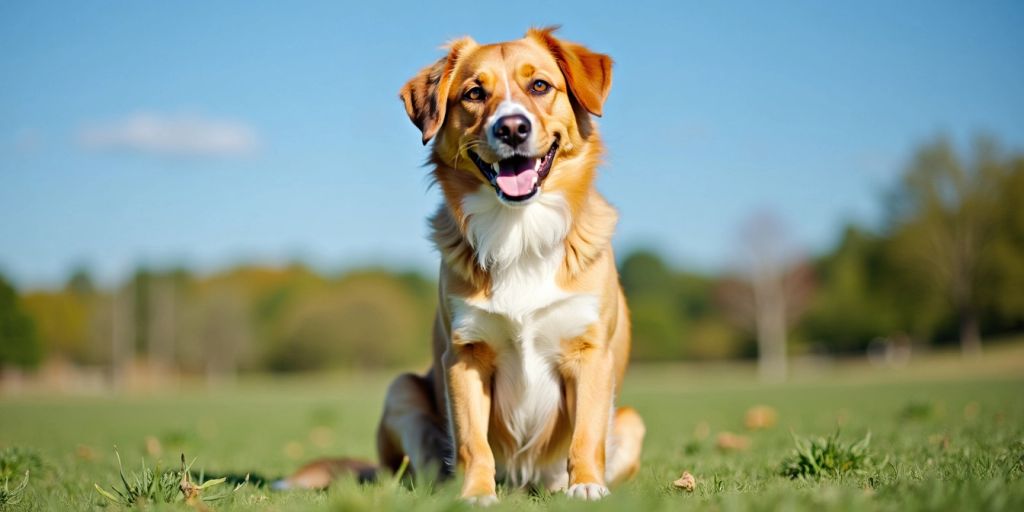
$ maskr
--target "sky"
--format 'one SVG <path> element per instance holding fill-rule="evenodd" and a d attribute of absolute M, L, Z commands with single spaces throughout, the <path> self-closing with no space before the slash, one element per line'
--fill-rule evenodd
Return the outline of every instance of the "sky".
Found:
<path fill-rule="evenodd" d="M 22 287 L 60 286 L 74 267 L 88 268 L 101 283 L 117 283 L 140 264 L 157 268 L 180 265 L 208 273 L 237 264 L 303 261 L 329 272 L 376 263 L 433 272 L 439 258 L 428 242 L 425 218 L 441 200 L 422 165 L 427 153 L 396 95 L 403 83 L 441 55 L 440 44 L 464 34 L 486 43 L 518 38 L 531 26 L 562 24 L 560 35 L 615 58 L 612 90 L 599 123 L 609 152 L 597 186 L 622 213 L 615 243 L 618 254 L 640 247 L 657 249 L 674 265 L 713 271 L 735 262 L 741 228 L 753 216 L 771 213 L 808 255 L 828 250 L 846 222 L 879 223 L 884 197 L 917 146 L 945 133 L 964 146 L 979 132 L 996 136 L 1007 150 L 1024 149 L 1024 4 L 1018 1 L 696 2 L 599 2 L 591 0 L 524 4 L 476 2 L 440 6 L 422 2 L 0 2 L 0 273 Z"/>

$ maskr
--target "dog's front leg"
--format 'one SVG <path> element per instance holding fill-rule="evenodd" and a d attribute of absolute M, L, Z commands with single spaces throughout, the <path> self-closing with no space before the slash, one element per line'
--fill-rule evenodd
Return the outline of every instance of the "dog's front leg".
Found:
<path fill-rule="evenodd" d="M 470 502 L 487 505 L 496 502 L 495 465 L 494 455 L 489 445 L 487 432 L 491 406 L 491 384 L 494 367 L 494 351 L 484 343 L 453 343 L 444 354 L 444 362 L 446 367 L 447 391 L 458 459 L 465 470 L 462 497 Z"/>
<path fill-rule="evenodd" d="M 569 416 L 573 428 L 568 457 L 569 486 L 565 492 L 571 497 L 590 500 L 596 500 L 607 496 L 609 492 L 605 484 L 605 452 L 614 383 L 612 354 L 603 343 L 596 343 L 591 335 L 567 342 L 561 369 L 565 385 Z"/>

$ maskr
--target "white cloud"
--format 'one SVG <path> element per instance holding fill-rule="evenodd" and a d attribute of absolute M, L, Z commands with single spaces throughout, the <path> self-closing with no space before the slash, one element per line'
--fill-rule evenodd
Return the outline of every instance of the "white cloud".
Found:
<path fill-rule="evenodd" d="M 123 151 L 170 156 L 204 157 L 209 156 L 242 156 L 253 154 L 260 143 L 254 129 L 243 123 L 230 120 L 208 118 L 193 114 L 162 114 L 147 112 L 139 112 L 120 119 L 105 122 L 86 124 L 78 131 L 78 141 L 83 148 L 96 151 Z"/>

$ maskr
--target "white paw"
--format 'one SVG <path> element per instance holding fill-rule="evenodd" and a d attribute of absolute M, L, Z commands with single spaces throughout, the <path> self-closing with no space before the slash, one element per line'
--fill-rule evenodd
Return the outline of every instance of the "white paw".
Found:
<path fill-rule="evenodd" d="M 489 495 L 475 496 L 471 496 L 463 497 L 463 500 L 467 503 L 477 506 L 482 506 L 484 507 L 493 505 L 498 503 L 498 498 L 494 493 Z"/>
<path fill-rule="evenodd" d="M 589 483 L 587 484 L 576 484 L 572 485 L 567 489 L 566 494 L 572 498 L 593 501 L 601 499 L 609 495 L 609 489 L 603 485 L 595 483 Z"/>

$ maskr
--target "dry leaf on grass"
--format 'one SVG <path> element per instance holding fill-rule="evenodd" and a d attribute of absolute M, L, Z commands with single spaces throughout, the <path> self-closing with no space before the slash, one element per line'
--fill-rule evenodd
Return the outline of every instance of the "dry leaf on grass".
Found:
<path fill-rule="evenodd" d="M 672 484 L 676 487 L 682 489 L 687 492 L 694 492 L 696 485 L 696 481 L 694 476 L 688 471 L 684 471 L 679 479 L 675 480 Z"/>
<path fill-rule="evenodd" d="M 331 445 L 333 441 L 334 433 L 330 427 L 322 426 L 317 426 L 310 431 L 309 436 L 310 441 L 316 446 L 321 448 L 325 448 Z"/>
<path fill-rule="evenodd" d="M 777 423 L 777 413 L 775 409 L 768 406 L 761 405 L 750 408 L 746 413 L 745 418 L 745 425 L 748 430 L 755 430 L 771 428 Z"/>
<path fill-rule="evenodd" d="M 76 447 L 75 454 L 78 458 L 83 460 L 90 461 L 96 460 L 97 456 L 96 451 L 91 447 L 87 445 L 80 444 Z"/>
<path fill-rule="evenodd" d="M 154 436 L 146 436 L 144 443 L 146 453 L 154 457 L 159 457 L 162 453 L 162 444 L 158 438 Z"/>
<path fill-rule="evenodd" d="M 965 406 L 963 411 L 965 419 L 971 420 L 975 419 L 978 415 L 980 411 L 980 405 L 976 402 L 970 402 Z"/>
<path fill-rule="evenodd" d="M 302 444 L 296 441 L 288 441 L 283 448 L 284 454 L 289 458 L 293 460 L 301 459 L 304 455 L 304 448 Z"/>
<path fill-rule="evenodd" d="M 717 448 L 724 451 L 740 451 L 747 450 L 750 446 L 751 442 L 749 438 L 744 436 L 738 435 L 728 432 L 722 432 L 717 435 L 716 444 Z"/>
<path fill-rule="evenodd" d="M 950 447 L 950 439 L 948 435 L 942 434 L 934 434 L 928 437 L 929 444 L 940 447 L 944 450 L 948 450 Z"/>

